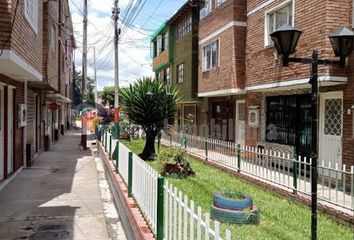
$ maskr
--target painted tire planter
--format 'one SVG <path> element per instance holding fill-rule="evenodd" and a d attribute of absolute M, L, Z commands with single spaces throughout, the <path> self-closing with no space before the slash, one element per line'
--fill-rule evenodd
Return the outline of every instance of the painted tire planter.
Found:
<path fill-rule="evenodd" d="M 248 212 L 243 211 L 226 209 L 220 208 L 214 205 L 213 205 L 210 212 L 212 218 L 221 222 L 224 222 L 238 224 L 258 224 L 259 222 L 260 216 L 258 208 L 256 206 L 252 206 L 252 209 Z"/>
<path fill-rule="evenodd" d="M 221 222 L 224 222 L 238 224 L 258 224 L 260 219 L 260 213 L 257 207 L 253 205 L 253 201 L 252 197 L 246 196 L 245 194 L 238 192 L 217 192 L 213 194 L 213 205 L 211 206 L 210 213 L 212 218 Z"/>
<path fill-rule="evenodd" d="M 251 197 L 245 196 L 241 199 L 234 199 L 226 197 L 220 192 L 216 192 L 213 196 L 213 205 L 219 208 L 233 210 L 243 210 L 247 208 L 251 208 L 253 205 L 253 200 Z"/>

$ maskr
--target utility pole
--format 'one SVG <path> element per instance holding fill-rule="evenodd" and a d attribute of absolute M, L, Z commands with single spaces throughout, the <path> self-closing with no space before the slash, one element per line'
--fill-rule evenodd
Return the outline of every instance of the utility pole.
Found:
<path fill-rule="evenodd" d="M 115 49 L 115 91 L 114 112 L 114 127 L 113 136 L 117 139 L 118 139 L 120 134 L 119 117 L 119 65 L 118 50 L 118 46 L 120 30 L 118 24 L 119 15 L 120 11 L 118 5 L 118 0 L 114 0 L 113 18 L 114 22 L 114 27 L 115 37 L 114 41 Z"/>
<path fill-rule="evenodd" d="M 87 0 L 84 0 L 83 13 L 84 13 L 83 26 L 83 46 L 82 67 L 82 106 L 84 109 L 85 98 L 86 94 L 87 74 L 87 12 L 88 14 L 87 7 Z M 82 149 L 85 150 L 87 149 L 87 121 L 84 117 L 84 114 L 82 117 L 82 132 L 81 139 Z"/>
<path fill-rule="evenodd" d="M 87 0 L 84 0 L 83 13 L 84 13 L 83 26 L 83 47 L 82 66 L 82 94 L 83 98 L 86 94 L 87 82 Z"/>
<path fill-rule="evenodd" d="M 98 99 L 97 92 L 97 76 L 96 61 L 96 55 L 95 46 L 93 47 L 94 49 L 94 85 L 95 83 L 94 88 L 94 95 L 95 103 L 96 109 L 98 104 L 97 101 L 97 97 Z"/>

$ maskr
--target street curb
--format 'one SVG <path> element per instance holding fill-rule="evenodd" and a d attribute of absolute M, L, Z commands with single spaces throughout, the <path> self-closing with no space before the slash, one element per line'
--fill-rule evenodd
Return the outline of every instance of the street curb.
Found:
<path fill-rule="evenodd" d="M 105 174 L 108 182 L 111 188 L 112 193 L 115 203 L 116 204 L 121 222 L 126 234 L 127 239 L 132 240 L 155 240 L 155 238 L 143 216 L 140 211 L 136 203 L 132 197 L 128 197 L 128 189 L 120 175 L 115 172 L 115 166 L 111 160 L 109 160 L 108 154 L 104 149 L 103 145 L 97 140 L 96 140 L 100 157 L 103 161 L 105 170 Z"/>

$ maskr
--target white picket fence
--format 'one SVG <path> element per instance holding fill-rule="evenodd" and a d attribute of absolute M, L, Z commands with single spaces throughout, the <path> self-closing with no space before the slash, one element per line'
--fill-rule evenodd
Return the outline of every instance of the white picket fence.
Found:
<path fill-rule="evenodd" d="M 132 192 L 135 199 L 147 221 L 151 227 L 152 231 L 156 233 L 157 227 L 157 182 L 159 175 L 157 171 L 156 171 L 144 161 L 139 157 L 133 153 L 133 171 Z"/>
<path fill-rule="evenodd" d="M 129 152 L 131 152 L 124 144 L 120 143 L 119 144 L 119 151 L 118 170 L 119 172 L 126 184 L 128 184 L 128 173 L 129 167 L 128 163 L 129 157 Z"/>
<path fill-rule="evenodd" d="M 144 217 L 148 223 L 153 233 L 156 235 L 159 228 L 163 228 L 163 239 L 170 240 L 189 240 L 198 239 L 231 240 L 231 232 L 227 229 L 223 239 L 220 230 L 220 222 L 211 220 L 209 213 L 202 214 L 202 208 L 195 205 L 194 200 L 187 200 L 189 198 L 166 180 L 164 181 L 163 190 L 164 194 L 163 201 L 163 223 L 159 227 L 157 217 L 158 207 L 158 183 L 159 173 L 138 156 L 132 153 L 132 187 L 132 195 L 139 207 Z M 129 188 L 129 154 L 131 151 L 124 145 L 113 140 L 111 133 L 105 131 L 101 140 L 107 152 L 110 153 L 110 157 L 115 163 L 114 154 L 115 144 L 119 144 L 118 172 L 122 177 Z"/>
<path fill-rule="evenodd" d="M 167 181 L 164 186 L 165 197 L 164 204 L 164 239 L 169 240 L 191 240 L 195 239 L 199 240 L 204 239 L 222 239 L 231 240 L 231 232 L 227 229 L 225 233 L 225 238 L 221 238 L 220 227 L 220 222 L 211 220 L 209 213 L 206 213 L 203 218 L 201 207 L 195 205 L 193 200 L 188 201 L 188 197 Z"/>
<path fill-rule="evenodd" d="M 307 195 L 311 195 L 311 173 L 310 168 L 313 160 L 300 156 L 295 157 L 289 154 L 252 147 L 230 142 L 179 133 L 172 133 L 169 136 L 163 132 L 162 137 L 162 143 L 171 146 L 178 147 L 203 160 L 208 161 L 212 161 L 220 165 L 252 176 L 258 179 L 262 179 L 290 190 L 299 192 Z M 329 163 L 327 166 L 323 161 L 319 161 L 318 172 L 319 176 L 318 189 L 318 198 L 323 201 L 354 211 L 354 166 L 351 166 L 349 171 L 346 165 L 340 166 Z"/>

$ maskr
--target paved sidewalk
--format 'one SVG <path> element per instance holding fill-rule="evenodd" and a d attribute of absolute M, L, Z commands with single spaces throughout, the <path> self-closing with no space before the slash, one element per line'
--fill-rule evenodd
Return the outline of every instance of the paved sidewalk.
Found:
<path fill-rule="evenodd" d="M 81 151 L 79 145 L 80 133 L 76 131 L 70 131 L 52 147 L 51 151 L 40 154 L 31 168 L 25 169 L 0 193 L 0 240 L 26 239 L 55 240 L 59 239 L 98 240 L 114 239 L 125 240 L 125 234 L 121 227 L 115 208 L 109 207 L 109 211 L 102 205 L 109 206 L 106 199 L 101 200 L 109 189 L 101 187 L 104 182 L 99 164 L 96 168 L 96 162 L 90 151 Z M 109 223 L 112 221 L 112 215 L 115 219 L 117 232 L 113 233 Z"/>

